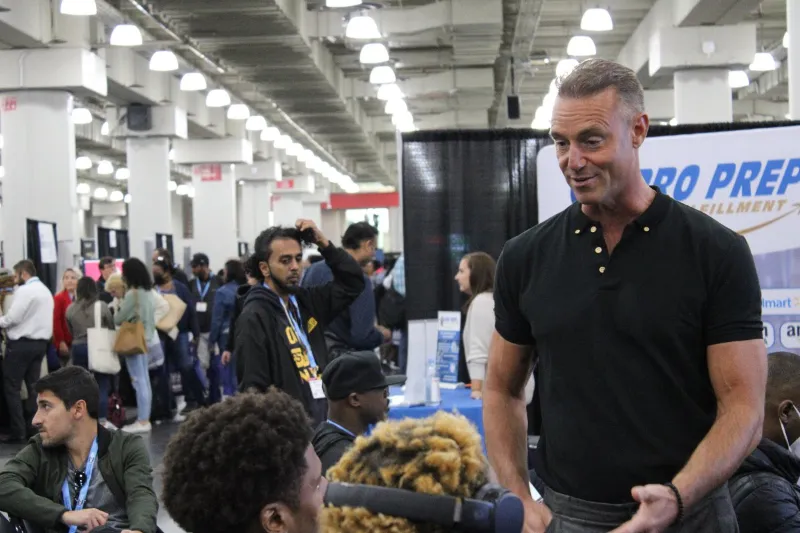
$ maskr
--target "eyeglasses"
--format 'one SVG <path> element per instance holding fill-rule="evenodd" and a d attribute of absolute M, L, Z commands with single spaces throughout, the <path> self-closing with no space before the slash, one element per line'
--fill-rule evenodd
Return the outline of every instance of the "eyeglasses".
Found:
<path fill-rule="evenodd" d="M 75 491 L 73 498 L 72 506 L 74 509 L 77 505 L 81 489 L 87 481 L 87 477 L 85 472 L 81 470 L 82 471 L 76 471 L 73 476 L 73 484 Z"/>

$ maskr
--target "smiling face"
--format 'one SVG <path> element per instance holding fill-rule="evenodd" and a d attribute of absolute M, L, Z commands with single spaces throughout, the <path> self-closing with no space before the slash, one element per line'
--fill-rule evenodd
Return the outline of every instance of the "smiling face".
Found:
<path fill-rule="evenodd" d="M 555 102 L 551 124 L 551 135 L 555 142 L 557 158 L 563 174 L 579 202 L 585 205 L 599 205 L 612 206 L 621 193 L 636 180 L 642 180 L 638 165 L 638 147 L 643 143 L 649 124 L 647 116 L 641 113 L 634 114 L 619 100 L 616 89 L 612 87 L 585 98 L 558 97 Z"/>

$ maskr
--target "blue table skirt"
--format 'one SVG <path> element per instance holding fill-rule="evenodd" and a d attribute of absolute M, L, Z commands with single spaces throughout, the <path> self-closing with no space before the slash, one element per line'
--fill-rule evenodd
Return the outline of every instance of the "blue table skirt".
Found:
<path fill-rule="evenodd" d="M 425 418 L 440 410 L 455 412 L 464 416 L 477 428 L 485 447 L 485 437 L 482 416 L 482 401 L 470 398 L 470 389 L 462 388 L 453 390 L 441 389 L 441 404 L 437 406 L 423 405 L 419 406 L 405 406 L 391 407 L 388 419 L 419 418 Z M 391 387 L 390 396 L 403 395 L 401 387 Z"/>

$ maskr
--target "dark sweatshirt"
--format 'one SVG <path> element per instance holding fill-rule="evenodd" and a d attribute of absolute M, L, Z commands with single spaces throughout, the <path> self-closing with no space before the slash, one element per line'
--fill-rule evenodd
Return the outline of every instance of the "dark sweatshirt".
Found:
<path fill-rule="evenodd" d="M 309 343 L 317 367 L 312 366 L 304 344 L 294 333 L 281 301 L 276 293 L 263 285 L 252 286 L 248 291 L 241 314 L 236 323 L 234 349 L 237 359 L 237 373 L 241 391 L 253 390 L 266 392 L 272 385 L 297 399 L 303 404 L 315 425 L 326 419 L 328 402 L 323 398 L 314 400 L 309 380 L 319 378 L 329 359 L 324 333 L 325 328 L 364 290 L 364 277 L 361 268 L 345 250 L 330 245 L 320 251 L 335 275 L 332 283 L 307 289 L 298 287 L 294 295 L 299 309 L 300 325 Z"/>
<path fill-rule="evenodd" d="M 352 445 L 355 439 L 353 435 L 323 420 L 317 427 L 312 439 L 312 444 L 316 453 L 322 464 L 322 474 L 324 476 L 329 468 L 335 465 Z"/>

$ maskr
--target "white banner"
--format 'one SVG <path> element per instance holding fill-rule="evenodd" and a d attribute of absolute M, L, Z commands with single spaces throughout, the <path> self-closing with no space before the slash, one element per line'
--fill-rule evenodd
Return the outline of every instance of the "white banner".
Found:
<path fill-rule="evenodd" d="M 711 216 L 746 238 L 755 258 L 762 286 L 766 342 L 771 348 L 797 350 L 800 334 L 795 326 L 800 309 L 800 126 L 649 138 L 639 151 L 643 178 L 651 185 L 656 185 L 666 194 Z M 575 200 L 559 167 L 553 145 L 541 150 L 537 158 L 539 219 L 543 221 L 568 207 Z"/>

